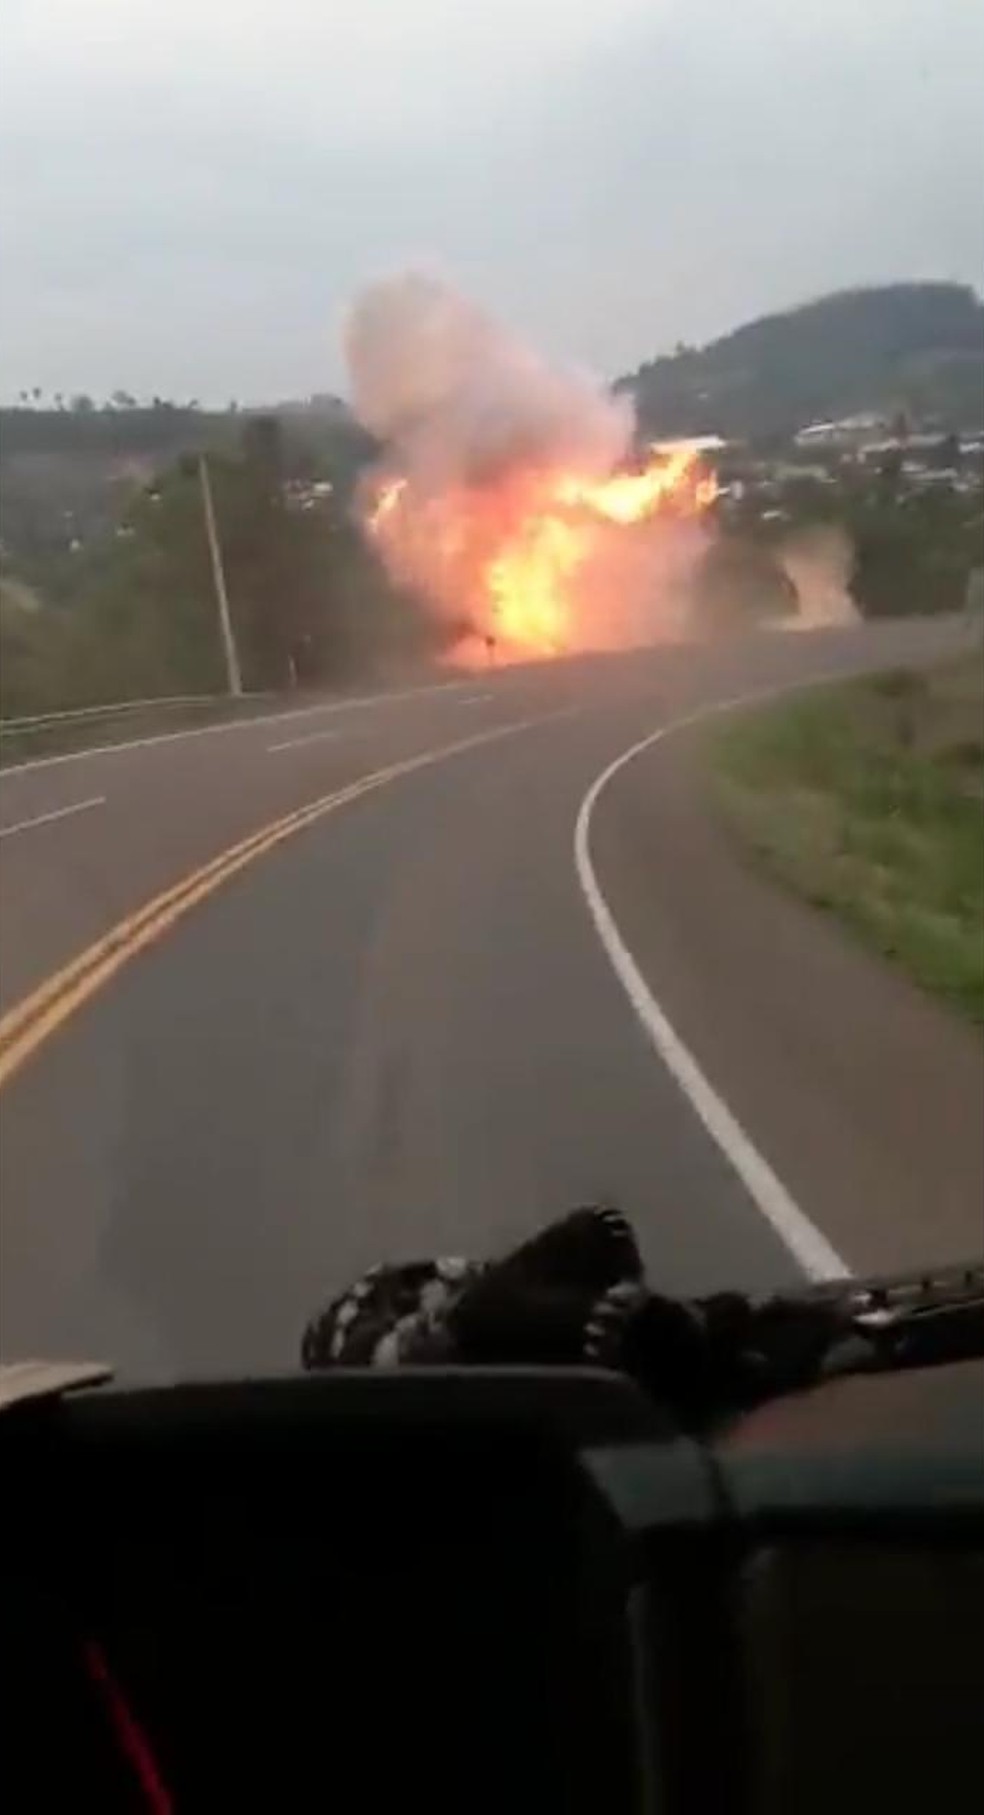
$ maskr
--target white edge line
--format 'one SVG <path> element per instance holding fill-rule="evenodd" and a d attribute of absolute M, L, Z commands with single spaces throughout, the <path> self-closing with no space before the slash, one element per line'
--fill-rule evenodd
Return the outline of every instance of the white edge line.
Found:
<path fill-rule="evenodd" d="M 444 692 L 453 693 L 469 683 L 461 680 L 451 680 L 395 691 L 387 691 L 271 713 L 258 714 L 224 721 L 217 724 L 193 727 L 42 757 L 0 767 L 0 783 L 8 777 L 29 771 L 93 758 L 122 754 L 128 751 L 235 731 L 242 732 L 280 722 L 294 721 L 320 714 L 333 714 L 391 702 L 397 702 Z"/>
<path fill-rule="evenodd" d="M 773 687 L 723 701 L 698 710 L 657 729 L 625 750 L 598 775 L 581 802 L 575 826 L 574 849 L 576 872 L 591 918 L 605 951 L 650 1042 L 691 1105 L 706 1130 L 739 1177 L 760 1212 L 808 1277 L 818 1281 L 851 1276 L 850 1267 L 801 1209 L 715 1089 L 657 1002 L 620 934 L 597 879 L 590 855 L 590 821 L 596 802 L 613 777 L 641 753 L 670 735 L 706 718 L 783 694 L 803 691 L 803 682 L 792 686 Z M 811 686 L 846 678 L 834 675 L 805 684 Z"/>
<path fill-rule="evenodd" d="M 88 810 L 106 804 L 106 796 L 98 796 L 77 802 L 7 826 L 0 826 L 0 839 L 40 826 L 51 823 Z"/>

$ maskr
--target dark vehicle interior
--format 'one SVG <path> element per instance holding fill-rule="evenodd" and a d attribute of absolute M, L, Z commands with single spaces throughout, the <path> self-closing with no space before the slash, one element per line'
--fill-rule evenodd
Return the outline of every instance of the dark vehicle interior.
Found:
<path fill-rule="evenodd" d="M 822 1812 L 956 1808 L 978 1773 L 984 1675 L 984 1361 L 970 1359 L 839 1379 L 757 1408 L 703 1438 L 682 1433 L 625 1377 L 585 1369 L 412 1369 L 134 1390 L 105 1387 L 14 1407 L 0 1421 L 7 1519 L 3 1555 L 3 1795 L 6 1809 L 396 1808 L 419 1799 L 430 1810 Z"/>

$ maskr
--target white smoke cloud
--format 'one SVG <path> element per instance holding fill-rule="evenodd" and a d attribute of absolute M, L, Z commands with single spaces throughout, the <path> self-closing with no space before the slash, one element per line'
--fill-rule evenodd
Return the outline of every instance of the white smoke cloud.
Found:
<path fill-rule="evenodd" d="M 581 373 L 550 365 L 474 303 L 438 277 L 411 272 L 378 282 L 362 294 L 349 315 L 344 341 L 355 408 L 363 424 L 388 444 L 402 470 L 424 484 L 475 483 L 516 462 L 571 466 L 592 474 L 610 471 L 629 450 L 634 424 L 629 403 L 614 399 Z"/>

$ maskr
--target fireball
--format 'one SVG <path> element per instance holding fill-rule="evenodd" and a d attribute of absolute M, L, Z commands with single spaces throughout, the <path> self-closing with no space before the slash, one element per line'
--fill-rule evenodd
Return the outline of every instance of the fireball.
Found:
<path fill-rule="evenodd" d="M 588 589 L 595 600 L 604 591 L 604 574 L 618 571 L 619 544 L 629 537 L 652 537 L 664 525 L 698 520 L 713 502 L 717 486 L 693 447 L 651 447 L 642 469 L 614 471 L 606 476 L 561 466 L 520 463 L 466 483 L 426 484 L 408 474 L 390 473 L 373 484 L 363 512 L 364 525 L 392 574 L 417 588 L 455 619 L 471 624 L 473 646 L 509 659 L 545 658 L 604 643 L 604 625 L 585 607 Z"/>

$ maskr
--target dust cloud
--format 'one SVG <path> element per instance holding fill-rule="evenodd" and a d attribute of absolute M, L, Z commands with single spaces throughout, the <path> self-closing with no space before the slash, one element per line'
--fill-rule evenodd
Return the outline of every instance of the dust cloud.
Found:
<path fill-rule="evenodd" d="M 835 524 L 817 524 L 795 532 L 780 545 L 777 551 L 777 561 L 796 594 L 796 611 L 783 620 L 784 627 L 802 630 L 857 626 L 862 620 L 850 589 L 855 557 L 851 539 L 843 528 Z"/>

